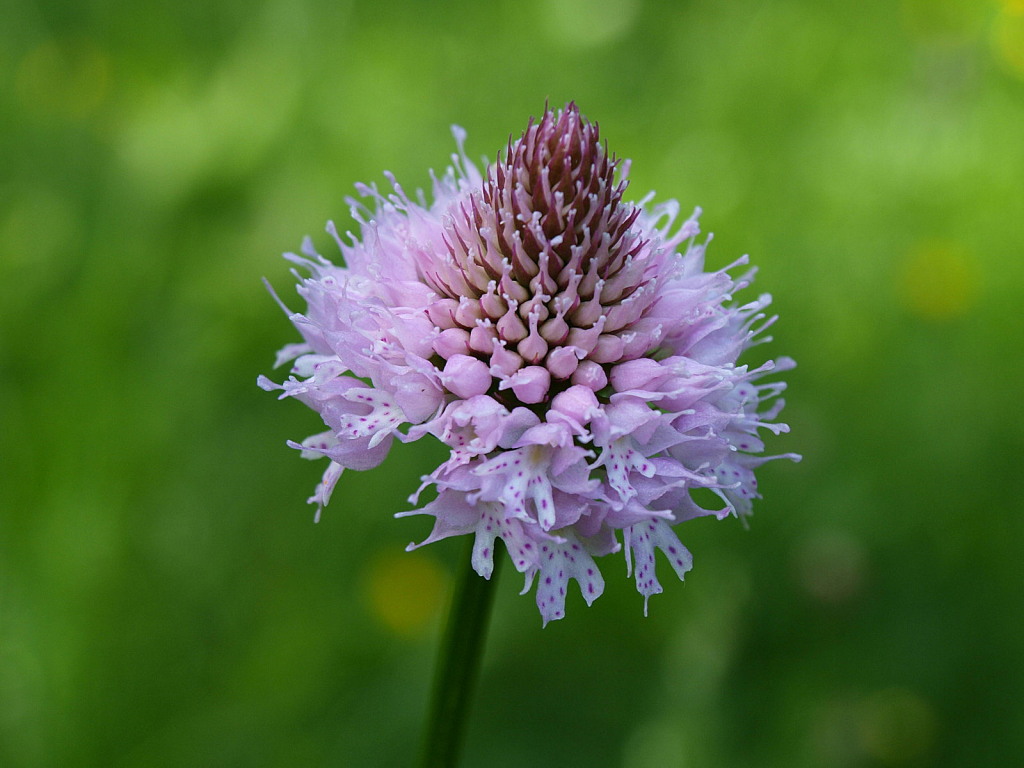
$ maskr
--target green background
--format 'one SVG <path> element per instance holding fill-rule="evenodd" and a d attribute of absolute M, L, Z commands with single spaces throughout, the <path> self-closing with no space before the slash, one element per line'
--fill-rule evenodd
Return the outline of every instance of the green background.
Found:
<path fill-rule="evenodd" d="M 781 317 L 769 353 L 796 357 L 784 416 L 793 431 L 768 447 L 804 453 L 804 463 L 765 466 L 752 525 L 701 519 L 678 529 L 696 560 L 684 587 L 668 578 L 647 619 L 620 557 L 603 561 L 608 591 L 591 609 L 571 594 L 566 619 L 545 628 L 511 568 L 503 574 L 466 750 L 466 766 L 1007 766 L 1024 755 L 1024 603 L 1021 382 L 1024 377 L 1024 4 L 1020 0 L 682 3 L 552 0 L 375 3 L 314 0 L 3 2 L 0 48 L 0 766 L 407 766 L 416 751 L 446 594 L 463 548 L 451 541 L 406 555 L 404 545 L 427 534 L 427 518 L 391 519 L 442 454 L 437 445 L 398 446 L 382 469 L 346 475 L 318 526 L 305 502 L 322 470 L 283 445 L 319 430 L 316 414 L 255 388 L 278 347 L 298 337 L 260 284 L 264 275 L 297 308 L 283 253 L 309 233 L 327 254 L 326 219 L 346 225 L 351 186 L 393 170 L 408 189 L 425 186 L 454 150 L 449 124 L 465 126 L 470 156 L 492 156 L 545 105 L 575 99 L 618 155 L 633 158 L 631 192 L 703 206 L 715 268 L 749 251 Z"/>

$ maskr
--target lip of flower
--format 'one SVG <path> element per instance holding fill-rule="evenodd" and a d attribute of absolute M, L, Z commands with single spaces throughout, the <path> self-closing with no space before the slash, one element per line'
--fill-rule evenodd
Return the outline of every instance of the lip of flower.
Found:
<path fill-rule="evenodd" d="M 748 514 L 757 490 L 752 470 L 765 460 L 757 429 L 786 430 L 773 422 L 782 403 L 761 410 L 785 385 L 756 383 L 773 365 L 749 371 L 735 360 L 774 320 L 763 315 L 769 296 L 735 307 L 731 294 L 750 283 L 753 271 L 735 280 L 725 270 L 703 271 L 704 244 L 696 244 L 698 210 L 672 233 L 679 208 L 674 201 L 647 209 L 624 201 L 628 165 L 609 155 L 592 124 L 571 103 L 558 113 L 548 110 L 481 175 L 463 153 L 461 131 L 456 171 L 434 181 L 434 205 L 413 203 L 389 175 L 394 192 L 386 197 L 370 186 L 358 189 L 378 203 L 373 213 L 352 202 L 362 236 L 346 242 L 329 225 L 348 266 L 335 267 L 304 242 L 303 255 L 288 257 L 313 273 L 298 288 L 308 307 L 306 314 L 288 314 L 306 341 L 283 350 L 278 360 L 295 359 L 293 377 L 280 386 L 261 376 L 259 385 L 299 399 L 320 413 L 330 430 L 301 444 L 305 456 L 326 455 L 332 463 L 311 502 L 325 505 L 343 468 L 365 469 L 382 461 L 393 438 L 408 442 L 431 433 L 451 448 L 451 458 L 427 476 L 411 502 L 433 487 L 437 498 L 410 514 L 433 514 L 436 525 L 422 545 L 450 535 L 475 535 L 474 568 L 489 576 L 494 539 L 500 536 L 529 587 L 538 573 L 537 602 L 545 622 L 563 616 L 567 579 L 576 579 L 588 604 L 604 587 L 593 558 L 627 547 L 627 563 L 645 600 L 662 589 L 654 576 L 654 549 L 662 549 L 681 578 L 691 561 L 670 524 L 701 514 Z M 723 509 L 701 509 L 688 494 L 697 487 L 709 488 L 722 499 Z"/>

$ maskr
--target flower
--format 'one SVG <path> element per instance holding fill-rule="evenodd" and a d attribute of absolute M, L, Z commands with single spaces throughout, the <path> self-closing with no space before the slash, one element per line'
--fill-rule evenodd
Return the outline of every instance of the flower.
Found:
<path fill-rule="evenodd" d="M 782 407 L 782 382 L 761 383 L 764 376 L 794 366 L 787 357 L 750 369 L 736 360 L 776 320 L 765 315 L 769 295 L 737 304 L 732 295 L 750 284 L 754 270 L 729 276 L 747 257 L 714 272 L 703 269 L 706 242 L 697 242 L 699 208 L 677 227 L 678 203 L 626 202 L 628 164 L 607 153 L 593 124 L 571 103 L 556 112 L 548 109 L 482 173 L 464 154 L 464 132 L 453 128 L 459 151 L 445 176 L 433 179 L 433 202 L 408 196 L 390 174 L 390 193 L 365 185 L 356 188 L 374 207 L 349 200 L 360 233 L 344 239 L 328 224 L 346 265 L 339 267 L 316 253 L 309 239 L 288 259 L 309 272 L 297 289 L 309 308 L 302 314 L 286 311 L 304 340 L 279 352 L 278 364 L 294 359 L 291 377 L 281 385 L 260 376 L 259 386 L 302 401 L 321 415 L 328 429 L 293 446 L 307 458 L 326 457 L 331 461 L 312 498 L 319 517 L 344 469 L 368 469 L 381 464 L 395 439 L 407 443 L 431 434 L 450 448 L 449 458 L 424 479 L 410 504 L 429 491 L 432 500 L 397 516 L 432 515 L 433 532 L 418 546 L 456 535 L 474 535 L 472 567 L 489 579 L 498 537 L 525 580 L 524 594 L 537 581 L 536 600 L 544 622 L 563 617 L 568 580 L 575 580 L 589 605 L 605 586 L 595 558 L 623 550 L 628 570 L 645 600 L 663 590 L 655 573 L 655 549 L 660 549 L 680 579 L 691 568 L 692 556 L 679 540 L 673 526 L 698 516 L 747 516 L 758 493 L 754 470 L 768 460 L 759 431 L 789 431 L 774 420 Z M 705 507 L 691 495 L 698 489 L 722 506 Z"/>

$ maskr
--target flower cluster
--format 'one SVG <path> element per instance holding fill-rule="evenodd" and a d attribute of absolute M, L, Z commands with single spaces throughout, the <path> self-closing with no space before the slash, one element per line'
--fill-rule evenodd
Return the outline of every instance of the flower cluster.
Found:
<path fill-rule="evenodd" d="M 473 568 L 488 579 L 498 537 L 526 582 L 524 594 L 537 578 L 536 600 L 544 622 L 563 617 L 568 580 L 576 580 L 588 605 L 602 593 L 605 582 L 593 558 L 621 550 L 645 600 L 662 589 L 655 574 L 655 549 L 660 549 L 680 579 L 692 565 L 672 526 L 697 516 L 748 515 L 758 494 L 754 470 L 768 459 L 758 431 L 785 432 L 776 419 L 784 383 L 760 383 L 764 376 L 793 366 L 784 358 L 750 370 L 736 361 L 775 319 L 765 315 L 769 295 L 739 305 L 731 296 L 750 283 L 754 270 L 733 278 L 727 271 L 747 263 L 746 256 L 723 270 L 704 271 L 705 242 L 697 242 L 699 209 L 679 225 L 675 201 L 649 206 L 624 200 L 628 164 L 609 155 L 593 124 L 571 103 L 559 111 L 548 110 L 482 172 L 465 155 L 461 130 L 453 168 L 433 182 L 433 202 L 409 197 L 390 175 L 391 191 L 357 187 L 374 209 L 350 200 L 361 233 L 342 239 L 329 224 L 346 266 L 337 266 L 316 253 L 308 237 L 301 252 L 286 257 L 309 272 L 297 289 L 309 308 L 302 314 L 287 312 L 305 341 L 282 349 L 277 364 L 293 360 L 292 376 L 280 386 L 260 376 L 260 386 L 300 400 L 320 413 L 328 429 L 296 445 L 307 458 L 326 457 L 331 461 L 311 500 L 321 512 L 344 469 L 371 469 L 382 462 L 395 439 L 406 443 L 431 434 L 450 448 L 450 457 L 427 477 L 409 502 L 417 506 L 424 491 L 432 500 L 407 514 L 433 515 L 433 532 L 417 547 L 452 535 L 474 534 Z M 721 501 L 706 509 L 691 496 L 696 488 Z"/>

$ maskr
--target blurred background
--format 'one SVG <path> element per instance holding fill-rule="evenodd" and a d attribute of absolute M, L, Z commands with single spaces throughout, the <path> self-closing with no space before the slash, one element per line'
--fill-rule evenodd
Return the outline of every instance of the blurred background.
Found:
<path fill-rule="evenodd" d="M 1024 509 L 1019 492 L 1024 433 L 1020 402 L 1024 345 L 1024 7 L 1022 0 L 905 0 L 667 3 L 639 0 L 519 0 L 432 2 L 3 0 L 0 48 L 0 766 L 409 766 L 416 751 L 450 582 L 463 554 L 461 540 L 403 553 L 430 529 L 427 518 L 392 519 L 442 453 L 436 445 L 397 446 L 383 469 L 346 475 L 318 526 L 305 502 L 323 469 L 284 446 L 319 429 L 317 415 L 254 386 L 295 332 L 260 283 L 264 276 L 297 308 L 283 253 L 309 235 L 329 255 L 328 218 L 346 229 L 352 184 L 394 172 L 407 189 L 425 186 L 454 150 L 449 124 L 467 128 L 469 155 L 492 157 L 545 106 L 575 99 L 619 156 L 633 158 L 631 193 L 703 206 L 713 268 L 749 252 L 781 318 L 768 354 L 796 357 L 785 414 L 793 433 L 770 441 L 770 450 L 803 452 L 804 463 L 767 465 L 750 530 L 734 520 L 689 522 L 678 530 L 696 560 L 684 587 L 668 578 L 648 617 L 619 557 L 603 561 L 607 592 L 590 610 L 572 593 L 567 618 L 545 628 L 511 567 L 503 573 L 466 750 L 465 766 L 1007 766 L 1024 755 Z"/>

